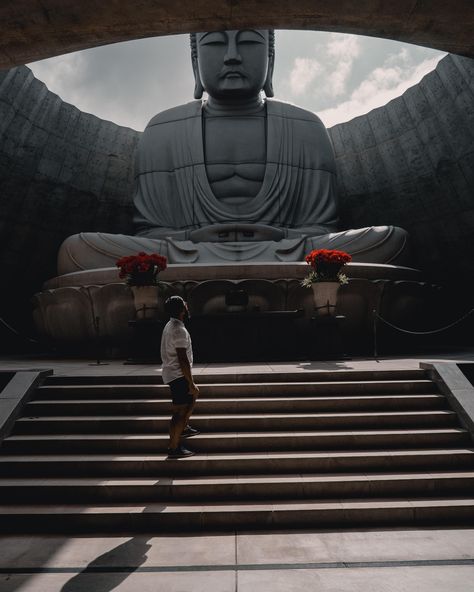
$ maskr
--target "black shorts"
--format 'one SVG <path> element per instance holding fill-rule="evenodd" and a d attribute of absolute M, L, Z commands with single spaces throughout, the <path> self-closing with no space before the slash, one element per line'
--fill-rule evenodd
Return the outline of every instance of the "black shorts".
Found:
<path fill-rule="evenodd" d="M 173 405 L 187 405 L 192 404 L 194 400 L 193 396 L 189 392 L 189 386 L 187 381 L 185 377 L 180 377 L 170 382 L 169 385 L 171 391 L 172 401 Z"/>

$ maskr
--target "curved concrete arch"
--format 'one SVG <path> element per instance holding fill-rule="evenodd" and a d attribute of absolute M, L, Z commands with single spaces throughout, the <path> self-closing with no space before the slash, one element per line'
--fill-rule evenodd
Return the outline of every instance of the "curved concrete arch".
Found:
<path fill-rule="evenodd" d="M 294 0 L 290 3 L 286 0 L 180 0 L 142 0 L 138 3 L 125 0 L 80 0 L 16 0 L 0 3 L 0 21 L 2 25 L 2 35 L 0 39 L 0 68 L 6 68 L 57 55 L 102 45 L 139 38 L 214 29 L 233 29 L 247 27 L 320 30 L 352 33 L 393 39 L 425 46 L 474 58 L 474 12 L 471 0 L 431 0 L 427 3 L 416 0 L 366 0 L 329 2 L 325 0 Z"/>

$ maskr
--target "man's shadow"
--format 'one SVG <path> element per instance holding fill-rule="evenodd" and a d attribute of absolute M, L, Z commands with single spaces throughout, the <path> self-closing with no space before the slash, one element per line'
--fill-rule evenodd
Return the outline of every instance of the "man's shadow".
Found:
<path fill-rule="evenodd" d="M 125 542 L 95 558 L 80 572 L 75 575 L 63 585 L 60 592 L 109 592 L 117 587 L 140 567 L 147 559 L 147 553 L 152 546 L 148 541 L 156 534 L 144 534 L 134 536 Z M 166 503 L 159 506 L 159 511 L 163 511 L 166 507 Z M 150 511 L 150 507 L 144 507 L 143 514 Z M 158 511 L 158 506 L 154 504 L 153 511 Z"/>
<path fill-rule="evenodd" d="M 116 588 L 146 561 L 148 552 L 152 545 L 147 542 L 152 537 L 146 536 L 136 536 L 99 556 L 92 561 L 79 573 L 74 576 L 63 585 L 61 592 L 101 592 L 110 592 Z"/>

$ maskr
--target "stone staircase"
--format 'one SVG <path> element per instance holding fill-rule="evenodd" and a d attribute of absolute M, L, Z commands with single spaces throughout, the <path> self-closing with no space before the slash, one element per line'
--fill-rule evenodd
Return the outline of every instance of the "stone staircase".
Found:
<path fill-rule="evenodd" d="M 0 449 L 0 530 L 4 532 L 122 532 L 251 528 L 305 528 L 462 523 L 474 522 L 474 449 L 470 436 L 423 370 L 407 371 L 345 371 L 280 374 L 199 376 L 201 396 L 191 423 L 203 433 L 186 441 L 198 454 L 188 459 L 168 460 L 165 456 L 169 415 L 168 389 L 155 377 L 51 377 L 40 387 Z"/>

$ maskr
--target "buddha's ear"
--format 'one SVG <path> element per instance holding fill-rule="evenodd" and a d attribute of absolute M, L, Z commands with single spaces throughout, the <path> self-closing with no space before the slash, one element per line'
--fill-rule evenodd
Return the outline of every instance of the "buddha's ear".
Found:
<path fill-rule="evenodd" d="M 191 58 L 192 63 L 192 67 L 195 80 L 194 97 L 196 99 L 201 99 L 203 95 L 204 89 L 200 76 L 198 63 L 197 50 L 197 37 L 196 33 L 191 33 L 190 36 Z"/>
<path fill-rule="evenodd" d="M 263 89 L 265 93 L 266 97 L 270 98 L 274 96 L 273 83 L 274 59 L 274 55 L 270 55 L 269 58 L 268 65 L 267 74 Z"/>
<path fill-rule="evenodd" d="M 193 58 L 192 61 L 193 74 L 195 79 L 194 96 L 195 99 L 201 99 L 203 95 L 204 89 L 201 81 L 197 59 Z"/>

